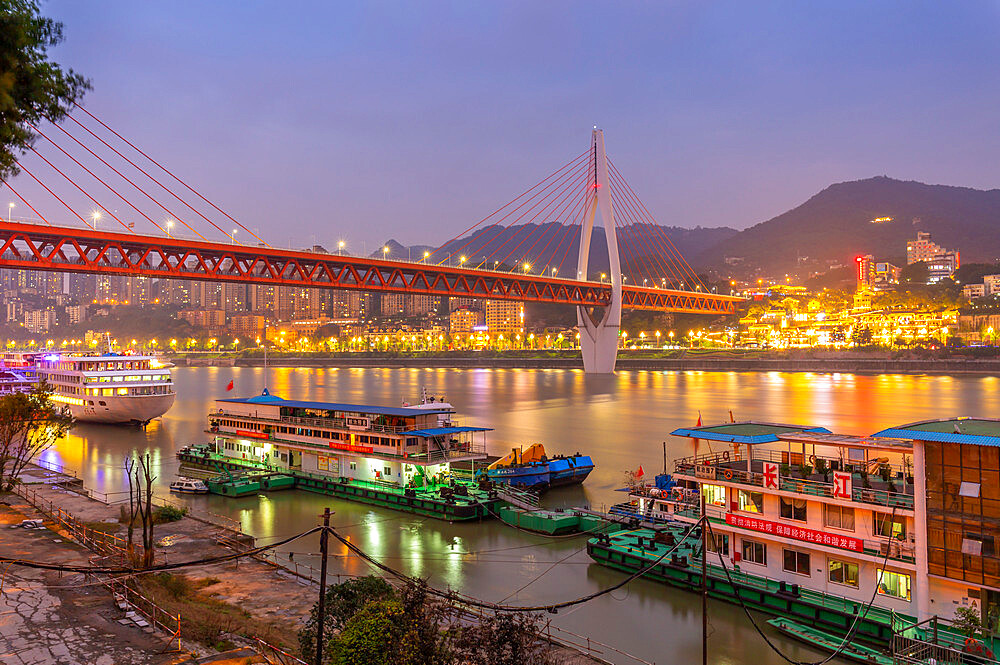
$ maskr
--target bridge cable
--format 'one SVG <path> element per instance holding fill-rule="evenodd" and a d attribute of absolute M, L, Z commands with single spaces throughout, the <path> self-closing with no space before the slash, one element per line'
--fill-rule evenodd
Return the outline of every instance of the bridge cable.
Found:
<path fill-rule="evenodd" d="M 679 284 L 691 280 L 686 276 L 681 268 L 671 256 L 669 249 L 660 241 L 654 231 L 646 234 L 647 241 L 663 252 L 664 267 L 668 276 Z M 639 224 L 636 220 L 640 214 L 619 184 L 621 182 L 612 171 L 611 179 L 613 196 L 620 200 L 625 214 L 632 224 Z M 649 229 L 649 224 L 641 224 L 642 228 Z"/>
<path fill-rule="evenodd" d="M 558 193 L 541 209 L 530 219 L 522 225 L 526 227 L 534 225 L 534 220 L 544 213 L 555 204 L 553 211 L 556 219 L 561 216 L 566 208 L 573 203 L 575 191 L 580 185 L 574 182 L 571 182 Z M 504 262 L 518 251 L 519 248 L 538 231 L 542 229 L 542 225 L 537 225 L 529 231 L 516 246 L 509 250 L 508 254 L 501 260 Z M 538 241 L 536 240 L 532 247 L 536 246 Z M 513 239 L 513 234 L 510 239 Z"/>
<path fill-rule="evenodd" d="M 507 224 L 507 226 L 500 229 L 489 242 L 495 240 L 500 234 L 509 229 L 544 202 L 552 198 L 556 198 L 572 192 L 576 185 L 576 181 L 582 171 L 582 164 L 573 171 L 562 176 L 558 182 L 559 190 L 555 192 L 551 192 L 532 206 L 518 217 Z M 517 235 L 512 233 L 509 237 L 486 258 L 491 259 L 501 250 Z M 552 201 L 549 201 L 546 205 L 533 216 L 529 222 L 537 218 L 539 214 L 552 205 Z M 513 250 L 509 250 L 508 252 L 501 260 L 505 262 L 510 256 Z"/>
<path fill-rule="evenodd" d="M 207 240 L 195 229 L 161 205 L 155 198 L 84 144 L 59 125 L 54 125 L 68 137 L 110 169 L 153 202 L 158 205 L 194 233 Z M 169 235 L 167 231 L 114 188 L 107 183 L 74 158 L 52 139 L 35 127 L 34 130 L 49 141 L 54 146 L 79 165 L 127 204 L 159 229 Z"/>
<path fill-rule="evenodd" d="M 77 103 L 78 108 L 171 177 L 213 208 L 226 217 L 267 247 L 271 246 L 245 226 L 190 186 L 183 180 L 106 124 L 83 106 Z M 228 236 L 220 227 L 189 205 L 178 196 L 147 174 L 145 174 L 193 211 Z M 83 128 L 100 141 L 131 163 L 133 163 L 84 126 L 70 113 L 68 117 Z"/>
<path fill-rule="evenodd" d="M 674 280 L 677 274 L 672 267 L 669 258 L 665 256 L 661 259 L 660 254 L 657 250 L 658 244 L 647 234 L 643 234 L 636 223 L 629 205 L 612 186 L 612 199 L 619 202 L 623 220 L 627 221 L 627 224 L 623 222 L 623 230 L 634 235 L 632 242 L 636 245 L 636 255 L 643 244 L 647 250 L 652 250 L 650 254 L 654 263 L 658 265 L 663 274 L 657 274 L 656 270 L 649 269 L 650 277 L 669 277 Z M 639 239 L 644 237 L 641 243 Z"/>
<path fill-rule="evenodd" d="M 85 196 L 94 204 L 118 222 L 127 231 L 134 234 L 135 232 L 124 222 L 100 203 L 77 183 L 65 173 L 53 164 L 33 147 L 33 146 L 29 146 L 30 150 L 43 161 L 64 178 Z"/>
<path fill-rule="evenodd" d="M 676 247 L 666 234 L 663 229 L 655 220 L 624 178 L 614 165 L 609 161 L 609 165 L 611 169 L 617 176 L 624 187 L 626 193 L 635 203 L 645 219 L 646 219 L 649 226 L 653 227 L 654 234 L 658 235 L 666 244 L 667 248 L 675 255 L 680 267 L 688 272 L 696 283 L 704 288 L 704 285 Z"/>
<path fill-rule="evenodd" d="M 561 167 L 525 192 L 496 211 L 471 227 L 460 235 L 464 235 L 498 213 L 519 200 L 551 179 L 557 178 L 495 222 L 495 226 L 499 229 L 495 234 L 493 240 L 503 229 L 500 224 L 558 181 L 563 178 L 562 172 L 568 169 L 572 171 L 578 167 L 586 156 L 586 151 Z M 476 239 L 474 233 L 463 245 L 456 250 L 449 251 L 446 257 L 436 264 L 439 265 L 464 249 Z M 462 238 L 458 237 L 447 242 L 438 249 L 443 251 L 447 245 Z M 537 202 L 529 208 L 528 212 L 537 206 Z"/>
<path fill-rule="evenodd" d="M 522 198 L 548 180 L 565 169 L 572 166 L 583 157 L 585 156 L 587 151 L 585 151 L 571 160 L 542 180 L 523 192 L 514 199 L 510 201 L 488 215 L 442 245 L 435 250 L 431 252 L 432 256 L 436 251 L 443 250 L 449 243 L 459 240 L 468 233 L 506 208 Z M 460 251 L 466 246 L 464 246 L 456 251 Z"/>
<path fill-rule="evenodd" d="M 37 210 L 23 197 L 20 194 L 10 183 L 4 181 L 3 185 L 6 184 L 17 197 L 21 201 L 33 211 L 43 221 L 48 225 L 51 226 L 53 225 Z"/>
<path fill-rule="evenodd" d="M 84 224 L 87 228 L 94 228 L 70 206 L 57 195 L 28 169 L 15 158 L 15 162 L 20 169 L 27 174 L 55 198 Z"/>

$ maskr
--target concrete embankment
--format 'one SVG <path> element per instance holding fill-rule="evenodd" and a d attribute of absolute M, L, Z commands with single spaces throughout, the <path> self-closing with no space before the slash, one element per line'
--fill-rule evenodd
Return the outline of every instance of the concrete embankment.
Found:
<path fill-rule="evenodd" d="M 617 369 L 628 371 L 701 371 L 724 372 L 806 372 L 821 373 L 916 374 L 923 373 L 946 374 L 1000 374 L 1000 360 L 956 359 L 814 358 L 724 358 L 696 357 L 657 359 L 618 358 Z M 277 358 L 270 361 L 270 366 L 301 367 L 443 368 L 556 369 L 583 370 L 582 361 L 578 358 L 471 357 L 368 357 L 353 356 L 320 358 Z M 179 366 L 263 367 L 263 358 L 179 358 L 174 361 Z"/>

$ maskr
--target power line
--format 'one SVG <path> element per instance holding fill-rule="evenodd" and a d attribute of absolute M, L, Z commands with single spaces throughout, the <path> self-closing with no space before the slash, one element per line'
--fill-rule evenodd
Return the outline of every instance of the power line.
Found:
<path fill-rule="evenodd" d="M 338 533 L 334 528 L 330 528 L 331 534 L 354 553 L 380 570 L 404 581 L 419 585 L 430 594 L 441 598 L 449 602 L 500 612 L 527 612 L 546 611 L 554 614 L 560 609 L 582 604 L 611 593 L 650 571 L 665 558 L 677 550 L 697 527 L 704 522 L 704 518 L 692 524 L 674 546 L 666 551 L 646 566 L 641 568 L 618 583 L 595 592 L 573 599 L 545 605 L 521 606 L 508 605 L 481 600 L 452 591 L 442 591 L 428 585 L 422 580 L 410 576 L 386 565 L 369 555 Z"/>

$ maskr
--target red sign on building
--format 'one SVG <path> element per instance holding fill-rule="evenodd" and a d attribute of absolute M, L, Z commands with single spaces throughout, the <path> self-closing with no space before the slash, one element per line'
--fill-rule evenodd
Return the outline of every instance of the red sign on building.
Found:
<path fill-rule="evenodd" d="M 353 445 L 348 443 L 330 442 L 329 447 L 335 449 L 359 453 L 368 454 L 373 453 L 373 447 L 369 446 Z"/>
<path fill-rule="evenodd" d="M 726 523 L 730 525 L 769 534 L 817 544 L 859 552 L 863 552 L 863 544 L 861 539 L 853 537 L 819 531 L 793 525 L 768 521 L 760 519 L 747 515 L 727 513 L 725 519 Z"/>

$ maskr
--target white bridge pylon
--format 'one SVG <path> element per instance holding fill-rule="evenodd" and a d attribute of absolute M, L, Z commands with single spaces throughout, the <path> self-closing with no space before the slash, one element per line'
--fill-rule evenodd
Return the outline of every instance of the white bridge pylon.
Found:
<path fill-rule="evenodd" d="M 578 265 L 578 279 L 587 279 L 590 254 L 590 248 L 596 214 L 599 208 L 601 222 L 607 241 L 610 266 L 611 299 L 600 320 L 596 322 L 584 306 L 577 306 L 578 329 L 580 336 L 580 345 L 585 372 L 596 374 L 611 374 L 615 370 L 620 332 L 622 303 L 622 279 L 613 209 L 603 131 L 595 127 L 592 133 L 591 158 L 593 162 L 593 179 L 589 186 L 590 193 L 582 225 Z"/>

